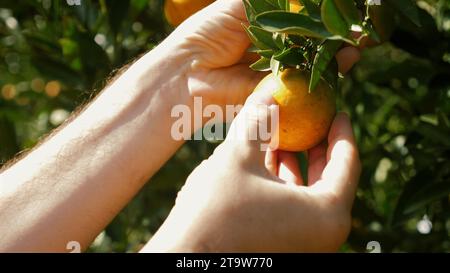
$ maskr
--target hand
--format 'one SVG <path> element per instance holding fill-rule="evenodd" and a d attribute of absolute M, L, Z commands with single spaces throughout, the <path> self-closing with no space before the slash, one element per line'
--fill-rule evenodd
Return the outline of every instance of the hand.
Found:
<path fill-rule="evenodd" d="M 248 24 L 246 18 L 242 0 L 219 0 L 190 18 L 177 28 L 171 36 L 172 42 L 178 44 L 176 51 L 188 50 L 190 54 L 190 66 L 185 75 L 187 83 L 183 83 L 183 86 L 188 86 L 188 91 L 191 96 L 199 96 L 203 98 L 204 104 L 213 104 L 221 106 L 243 104 L 245 100 L 259 82 L 267 74 L 250 70 L 248 66 L 257 59 L 255 55 L 247 53 L 247 48 L 251 45 L 242 24 Z M 359 50 L 352 47 L 346 47 L 336 54 L 341 74 L 347 72 L 355 62 L 359 60 Z"/>
<path fill-rule="evenodd" d="M 274 169 L 274 153 L 261 151 L 261 141 L 249 141 L 241 137 L 230 138 L 248 130 L 238 130 L 237 124 L 244 121 L 250 133 L 257 130 L 258 124 L 267 122 L 269 117 L 258 112 L 258 116 L 250 115 L 250 110 L 263 102 L 271 104 L 271 94 L 254 93 L 250 98 L 231 126 L 227 139 L 217 148 L 212 156 L 195 169 L 178 195 L 175 206 L 165 222 L 143 251 L 172 251 L 181 252 L 200 251 L 223 252 L 311 252 L 336 251 L 346 239 L 350 229 L 350 214 L 360 172 L 360 164 L 357 149 L 349 119 L 346 114 L 338 114 L 333 123 L 328 138 L 328 149 L 325 144 L 315 148 L 309 152 L 309 172 L 308 185 L 302 185 L 300 173 L 295 157 L 292 153 L 278 152 Z"/>

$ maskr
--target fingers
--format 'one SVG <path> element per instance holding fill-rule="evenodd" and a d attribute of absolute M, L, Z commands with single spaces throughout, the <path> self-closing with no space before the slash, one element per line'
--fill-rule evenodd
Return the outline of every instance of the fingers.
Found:
<path fill-rule="evenodd" d="M 266 153 L 273 135 L 277 131 L 278 119 L 278 108 L 270 92 L 256 92 L 250 96 L 242 109 L 232 123 L 225 141 L 226 145 L 230 146 L 235 149 L 241 159 L 251 161 L 264 166 L 265 162 Z"/>
<path fill-rule="evenodd" d="M 345 74 L 352 68 L 354 64 L 360 60 L 360 52 L 357 48 L 349 46 L 343 48 L 336 54 L 336 58 L 338 63 L 339 71 L 340 73 Z"/>
<path fill-rule="evenodd" d="M 243 104 L 247 98 L 255 88 L 258 84 L 266 75 L 266 73 L 258 72 L 249 69 L 248 64 L 238 64 L 233 66 L 219 69 L 216 71 L 221 74 L 217 76 L 224 79 L 223 87 L 224 85 L 228 88 L 225 90 L 220 90 L 220 93 L 229 97 L 222 100 L 230 104 Z"/>
<path fill-rule="evenodd" d="M 240 0 L 219 0 L 217 4 L 221 6 L 223 8 L 220 10 L 226 10 L 230 14 L 243 21 L 247 21 L 244 6 L 242 1 Z M 227 8 L 229 9 L 223 9 L 225 8 L 223 7 Z"/>
<path fill-rule="evenodd" d="M 209 5 L 200 12 L 189 18 L 191 18 L 195 16 L 197 16 L 199 20 L 204 19 L 204 15 L 206 15 L 210 16 L 213 14 L 218 14 L 223 12 L 224 13 L 229 14 L 236 18 L 237 18 L 242 21 L 246 21 L 246 16 L 244 6 L 241 0 L 219 0 Z"/>
<path fill-rule="evenodd" d="M 299 167 L 297 159 L 294 153 L 283 151 L 278 151 L 278 177 L 282 180 L 287 184 L 296 186 L 303 185 L 303 181 Z"/>
<path fill-rule="evenodd" d="M 360 173 L 360 162 L 358 152 L 353 133 L 349 117 L 343 113 L 339 113 L 336 117 L 331 127 L 328 140 L 329 144 L 327 155 L 327 163 L 322 175 L 323 183 L 327 183 L 329 184 L 325 187 L 331 190 L 347 204 L 351 207 L 355 194 Z"/>
<path fill-rule="evenodd" d="M 266 153 L 265 161 L 265 165 L 270 174 L 274 175 L 272 176 L 277 176 L 278 174 L 278 151 L 276 150 L 274 151 L 270 149 L 268 149 Z"/>
<path fill-rule="evenodd" d="M 321 179 L 322 174 L 327 162 L 327 144 L 328 143 L 324 142 L 313 148 L 308 151 L 308 186 L 310 186 L 314 185 L 317 181 Z"/>
<path fill-rule="evenodd" d="M 265 165 L 269 173 L 280 178 L 282 183 L 284 182 L 285 184 L 295 186 L 303 185 L 303 181 L 299 167 L 297 159 L 294 153 L 278 150 L 274 151 L 269 149 L 266 154 L 265 161 Z"/>

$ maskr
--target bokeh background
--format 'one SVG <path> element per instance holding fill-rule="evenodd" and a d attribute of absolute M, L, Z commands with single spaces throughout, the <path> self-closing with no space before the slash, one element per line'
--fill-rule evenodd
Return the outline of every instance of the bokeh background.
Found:
<path fill-rule="evenodd" d="M 363 59 L 341 83 L 339 93 L 339 109 L 349 112 L 352 116 L 363 163 L 363 171 L 353 213 L 354 217 L 352 233 L 341 252 L 365 252 L 368 241 L 379 241 L 383 252 L 450 252 L 450 246 L 450 0 L 419 0 L 422 27 L 418 28 L 405 20 L 396 23 L 393 38 L 386 44 L 363 51 Z M 45 135 L 60 124 L 79 106 L 88 101 L 101 89 L 112 72 L 155 46 L 174 29 L 164 19 L 163 0 L 81 0 L 81 5 L 69 5 L 78 1 L 46 0 L 1 0 L 0 8 L 0 164 L 4 164 L 20 151 L 31 148 Z M 89 252 L 133 252 L 138 250 L 154 233 L 168 214 L 178 191 L 193 168 L 211 153 L 217 144 L 197 141 L 186 143 L 143 189 L 137 196 L 96 239 L 90 248 Z"/>

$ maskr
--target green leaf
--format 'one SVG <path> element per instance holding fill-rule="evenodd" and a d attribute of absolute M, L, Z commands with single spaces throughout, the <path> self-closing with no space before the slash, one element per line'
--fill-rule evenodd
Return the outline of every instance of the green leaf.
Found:
<path fill-rule="evenodd" d="M 415 1 L 409 0 L 387 0 L 388 4 L 397 10 L 397 11 L 405 16 L 417 26 L 421 26 L 419 11 Z"/>
<path fill-rule="evenodd" d="M 63 53 L 64 56 L 72 56 L 76 54 L 78 47 L 77 43 L 74 41 L 70 39 L 66 38 L 61 38 L 60 40 L 59 38 L 59 43 L 61 46 Z"/>
<path fill-rule="evenodd" d="M 273 38 L 273 34 L 261 28 L 254 26 L 250 26 L 245 28 L 246 31 L 252 43 L 260 49 L 278 49 L 279 47 L 275 42 Z"/>
<path fill-rule="evenodd" d="M 294 45 L 303 45 L 307 43 L 308 42 L 306 37 L 299 36 L 295 35 L 292 35 L 288 36 L 290 42 Z"/>
<path fill-rule="evenodd" d="M 323 72 L 322 77 L 331 87 L 333 90 L 337 90 L 338 88 L 338 77 L 339 79 L 338 72 L 338 64 L 336 58 L 333 58 L 325 71 Z"/>
<path fill-rule="evenodd" d="M 394 9 L 386 4 L 384 5 L 380 5 L 378 6 L 374 5 L 369 7 L 369 12 L 368 12 L 370 19 L 364 27 L 364 29 L 369 35 L 372 39 L 378 42 L 384 42 L 389 40 L 395 28 L 396 23 L 395 18 L 396 13 Z"/>
<path fill-rule="evenodd" d="M 305 36 L 323 39 L 327 38 L 332 36 L 325 28 L 322 24 L 314 20 L 307 16 L 300 14 L 293 13 L 282 11 L 272 11 L 268 12 L 265 12 L 256 16 L 256 22 L 264 29 L 271 32 L 278 32 L 288 34 L 300 35 Z"/>
<path fill-rule="evenodd" d="M 95 7 L 92 2 L 93 1 L 83 1 L 82 5 L 77 5 L 73 6 L 74 11 L 76 16 L 78 19 L 86 29 L 91 30 L 93 29 L 99 16 L 99 10 L 95 8 Z"/>
<path fill-rule="evenodd" d="M 317 2 L 316 4 L 313 0 L 300 0 L 306 11 L 309 16 L 313 19 L 320 22 L 321 21 L 320 6 Z"/>
<path fill-rule="evenodd" d="M 422 122 L 416 127 L 415 131 L 426 138 L 433 142 L 442 144 L 446 147 L 450 147 L 450 139 L 446 131 L 447 130 L 442 130 L 436 126 L 434 126 L 428 123 Z"/>
<path fill-rule="evenodd" d="M 366 34 L 368 34 L 368 38 L 369 37 L 374 40 L 374 41 L 378 43 L 381 42 L 381 39 L 378 33 L 374 29 L 372 24 L 366 24 L 363 29 Z"/>
<path fill-rule="evenodd" d="M 133 8 L 140 12 L 141 11 L 145 8 L 147 7 L 148 3 L 148 1 L 146 0 L 131 0 L 131 4 Z"/>
<path fill-rule="evenodd" d="M 116 34 L 118 33 L 123 21 L 126 17 L 130 6 L 130 0 L 112 1 L 114 0 L 104 0 L 106 1 L 106 5 L 108 12 L 108 19 L 110 27 L 113 33 Z"/>
<path fill-rule="evenodd" d="M 281 64 L 279 61 L 274 58 L 274 56 L 272 56 L 272 58 L 270 60 L 270 67 L 273 74 L 273 75 L 277 76 L 280 70 Z"/>
<path fill-rule="evenodd" d="M 450 129 L 450 123 L 449 119 L 445 113 L 440 109 L 438 109 L 436 110 L 438 118 L 438 123 L 441 128 Z"/>
<path fill-rule="evenodd" d="M 270 59 L 274 53 L 274 51 L 270 49 L 266 50 L 260 50 L 256 51 L 257 55 L 258 53 L 259 55 Z"/>
<path fill-rule="evenodd" d="M 301 49 L 297 47 L 293 47 L 284 50 L 281 52 L 273 56 L 273 58 L 279 61 L 280 63 L 292 66 L 296 66 L 299 65 L 304 62 L 304 60 L 303 53 Z"/>
<path fill-rule="evenodd" d="M 27 43 L 31 46 L 34 51 L 39 51 L 43 53 L 48 54 L 60 53 L 61 49 L 59 45 L 52 40 L 45 36 L 41 33 L 37 33 L 28 31 L 24 31 L 23 33 L 25 38 L 26 38 Z"/>
<path fill-rule="evenodd" d="M 255 46 L 256 45 L 251 44 L 247 50 L 247 52 L 256 53 L 260 50 L 260 49 Z"/>
<path fill-rule="evenodd" d="M 322 44 L 319 48 L 314 60 L 311 72 L 311 76 L 309 88 L 309 92 L 313 92 L 319 83 L 323 73 L 327 70 L 328 66 L 341 46 L 343 42 L 342 41 L 328 40 Z"/>
<path fill-rule="evenodd" d="M 271 63 L 270 59 L 263 57 L 262 58 L 251 65 L 250 66 L 251 69 L 257 71 L 270 71 L 271 67 L 270 65 Z"/>
<path fill-rule="evenodd" d="M 8 160 L 12 158 L 19 150 L 19 147 L 17 141 L 17 136 L 13 121 L 9 120 L 6 116 L 0 114 L 0 146 L 3 149 L 0 149 L 0 166 Z"/>
<path fill-rule="evenodd" d="M 243 1 L 246 15 L 248 22 L 253 25 L 256 24 L 255 18 L 257 13 L 255 9 L 253 7 L 249 1 L 250 0 L 245 0 Z"/>
<path fill-rule="evenodd" d="M 354 25 L 359 25 L 362 23 L 360 19 L 359 13 L 355 3 L 354 0 L 334 0 L 334 2 L 341 14 L 342 15 L 349 26 Z"/>
<path fill-rule="evenodd" d="M 449 195 L 450 193 L 450 182 L 444 183 L 443 181 L 438 183 L 428 184 L 415 195 L 413 196 L 411 202 L 404 209 L 404 213 L 408 214 L 415 211 L 428 204 L 432 202 L 440 199 Z"/>
<path fill-rule="evenodd" d="M 77 40 L 79 43 L 79 49 L 81 62 L 85 73 L 90 80 L 94 80 L 95 77 L 105 76 L 109 71 L 111 64 L 108 56 L 103 48 L 96 43 L 91 35 L 87 33 L 77 33 Z"/>
<path fill-rule="evenodd" d="M 276 44 L 279 49 L 284 49 L 285 45 L 284 47 L 285 39 L 285 35 L 283 34 L 277 33 L 273 33 L 273 40 L 275 44 Z"/>
<path fill-rule="evenodd" d="M 31 62 L 36 69 L 40 72 L 40 74 L 50 79 L 58 80 L 65 84 L 75 87 L 79 87 L 79 86 L 84 84 L 80 79 L 80 75 L 67 64 L 60 61 L 61 60 L 56 60 L 44 55 L 31 55 Z"/>
<path fill-rule="evenodd" d="M 268 0 L 246 0 L 252 9 L 256 12 L 255 15 L 260 13 L 276 9 L 278 8 L 278 2 L 274 2 L 277 0 L 273 0 L 272 2 Z"/>
<path fill-rule="evenodd" d="M 323 23 L 328 31 L 336 35 L 343 37 L 347 37 L 350 32 L 350 27 L 341 14 L 334 1 L 335 0 L 323 0 L 321 7 L 321 15 Z"/>
<path fill-rule="evenodd" d="M 440 199 L 444 198 L 450 194 L 450 183 L 447 181 L 430 181 L 430 178 L 436 178 L 433 175 L 433 171 L 429 170 L 425 170 L 420 172 L 409 181 L 404 188 L 402 193 L 399 198 L 392 218 L 394 225 L 400 224 L 413 215 L 413 213 L 427 205 Z"/>
<path fill-rule="evenodd" d="M 278 0 L 278 6 L 279 6 L 281 10 L 289 11 L 290 9 L 290 7 L 289 0 Z"/>
<path fill-rule="evenodd" d="M 280 0 L 262 0 L 263 3 L 263 1 L 264 1 L 268 3 L 268 4 L 272 6 L 272 9 L 271 10 L 280 8 L 279 1 Z M 260 0 L 258 0 L 260 1 L 262 1 Z"/>

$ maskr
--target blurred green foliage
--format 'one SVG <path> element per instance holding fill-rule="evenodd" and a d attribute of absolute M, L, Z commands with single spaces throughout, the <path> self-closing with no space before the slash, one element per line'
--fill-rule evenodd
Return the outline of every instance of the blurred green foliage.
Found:
<path fill-rule="evenodd" d="M 450 251 L 450 44 L 450 2 L 446 0 L 419 0 L 421 27 L 416 27 L 406 20 L 396 21 L 396 29 L 390 42 L 382 46 L 364 50 L 362 60 L 342 82 L 339 94 L 339 108 L 351 114 L 361 153 L 363 171 L 354 208 L 353 229 L 348 241 L 341 249 L 345 252 L 365 252 L 368 241 L 379 241 L 384 252 L 427 252 Z M 163 0 L 103 0 L 95 1 L 81 0 L 81 5 L 69 5 L 70 1 L 51 0 L 23 1 L 1 0 L 0 9 L 0 163 L 4 163 L 20 151 L 34 146 L 41 137 L 63 122 L 71 112 L 88 100 L 104 86 L 111 72 L 131 61 L 157 44 L 172 31 L 163 17 Z M 163 221 L 173 205 L 176 194 L 193 168 L 212 152 L 216 144 L 195 141 L 186 143 L 139 194 L 96 239 L 89 251 L 96 252 L 110 252 L 137 251 L 151 236 Z"/>

